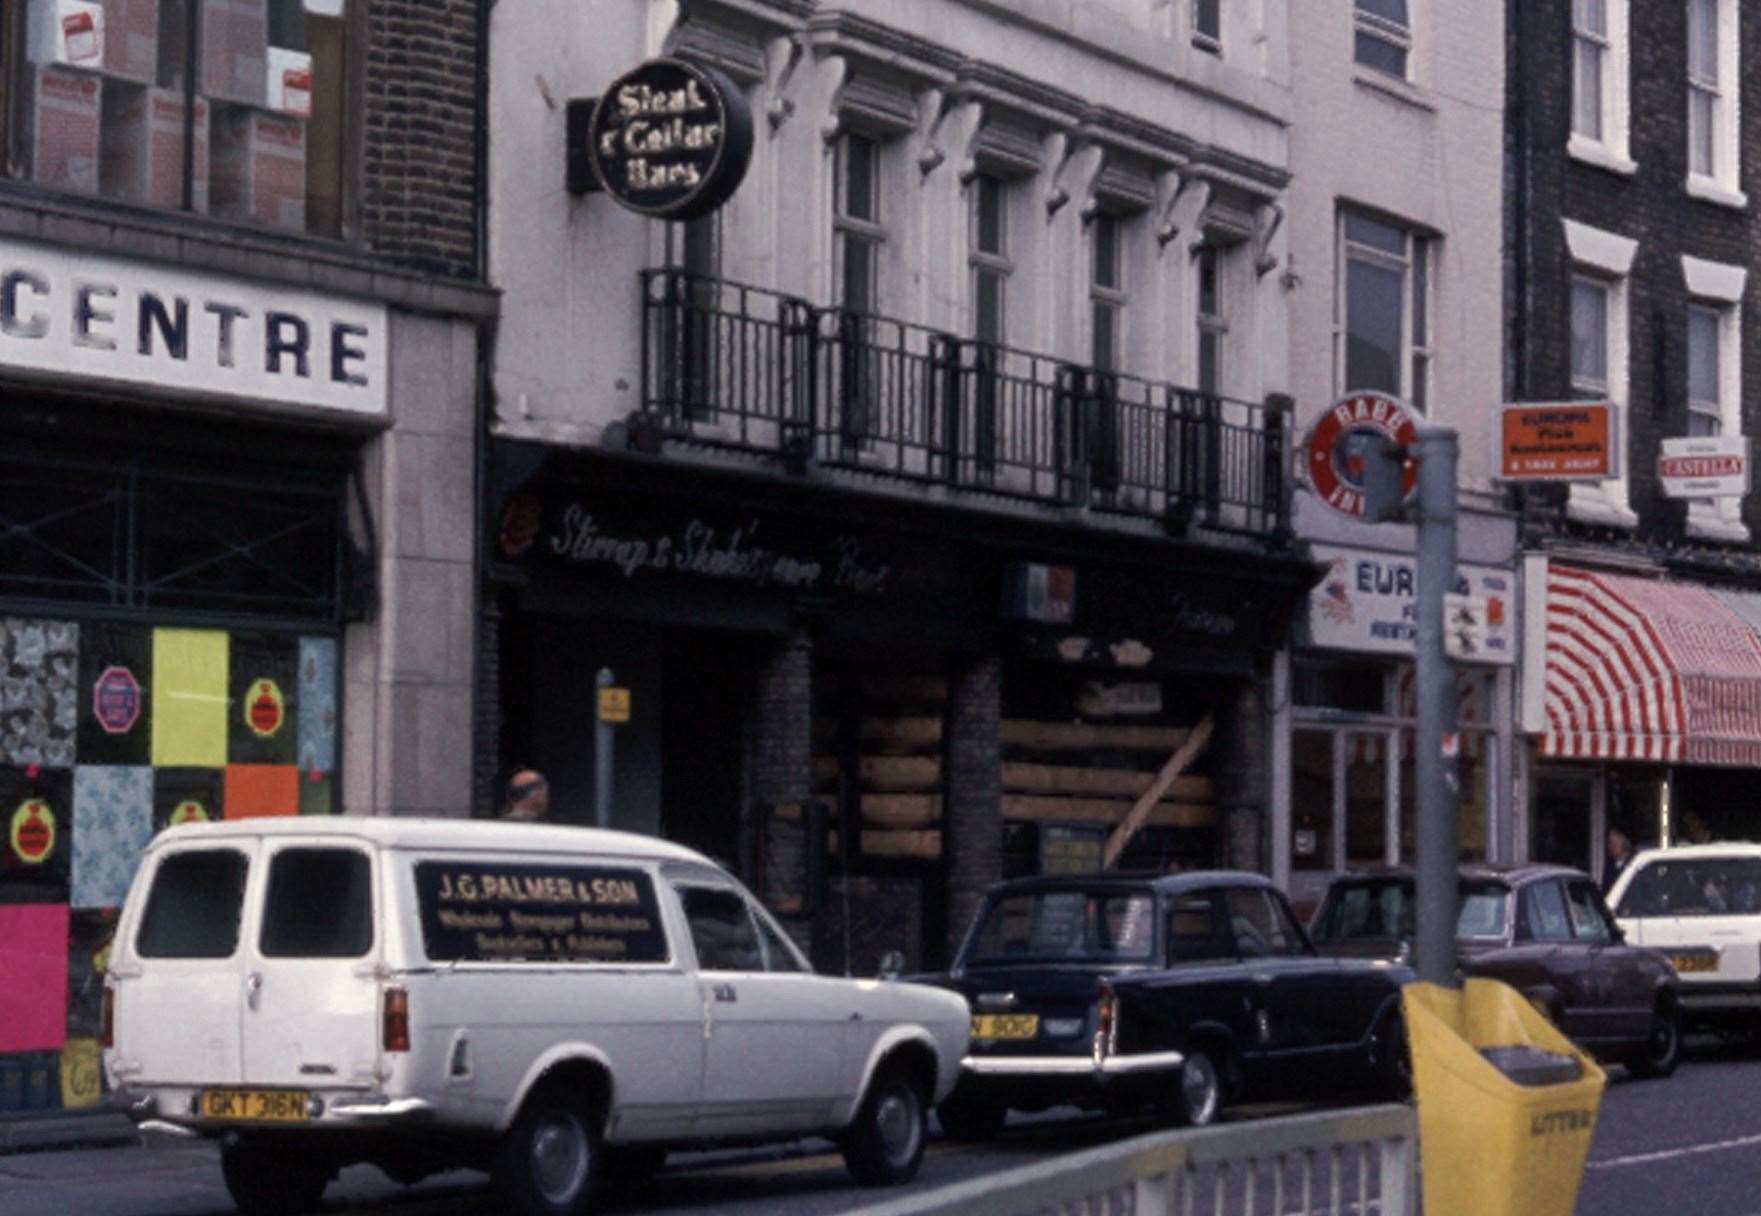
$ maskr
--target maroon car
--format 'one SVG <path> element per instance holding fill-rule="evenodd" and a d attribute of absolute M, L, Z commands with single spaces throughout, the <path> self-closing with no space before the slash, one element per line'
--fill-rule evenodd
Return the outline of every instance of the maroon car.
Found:
<path fill-rule="evenodd" d="M 1600 1058 L 1622 1062 L 1637 1076 L 1666 1076 L 1674 1070 L 1681 1054 L 1681 1027 L 1676 974 L 1669 960 L 1657 951 L 1627 944 L 1592 880 L 1580 871 L 1554 864 L 1461 866 L 1457 942 L 1462 973 L 1499 980 L 1519 990 L 1573 1040 Z M 1414 876 L 1410 870 L 1394 869 L 1373 873 L 1347 874 L 1334 879 L 1312 922 L 1311 937 L 1319 951 L 1345 957 L 1406 957 L 1415 932 Z"/>

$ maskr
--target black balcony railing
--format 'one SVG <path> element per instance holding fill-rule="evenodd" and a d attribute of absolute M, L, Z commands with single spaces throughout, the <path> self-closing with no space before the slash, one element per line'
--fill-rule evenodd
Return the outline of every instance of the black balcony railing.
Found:
<path fill-rule="evenodd" d="M 934 483 L 975 493 L 1162 518 L 1177 533 L 1194 524 L 1279 540 L 1289 533 L 1287 458 L 1292 413 L 1287 404 L 1238 401 L 1029 353 L 676 270 L 650 270 L 643 273 L 643 410 L 663 438 L 775 454 L 797 471 L 816 464 L 880 478 Z"/>

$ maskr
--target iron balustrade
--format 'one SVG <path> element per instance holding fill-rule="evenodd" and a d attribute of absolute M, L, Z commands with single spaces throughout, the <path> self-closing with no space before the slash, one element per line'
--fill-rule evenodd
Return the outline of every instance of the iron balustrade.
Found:
<path fill-rule="evenodd" d="M 1161 519 L 1176 533 L 1195 524 L 1280 541 L 1289 534 L 1290 487 L 1287 469 L 1292 411 L 1287 400 L 1240 401 L 946 333 L 876 315 L 857 313 L 730 281 L 666 269 L 643 271 L 643 422 L 665 440 L 777 455 L 795 472 L 822 465 L 866 477 L 943 485 L 961 491 Z"/>

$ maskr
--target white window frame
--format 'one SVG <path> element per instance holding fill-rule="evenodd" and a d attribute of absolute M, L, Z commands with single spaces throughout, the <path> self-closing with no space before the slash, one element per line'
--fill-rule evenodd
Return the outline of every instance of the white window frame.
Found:
<path fill-rule="evenodd" d="M 1436 359 L 1437 278 L 1438 239 L 1401 221 L 1347 205 L 1337 208 L 1335 249 L 1334 376 L 1335 392 L 1342 393 L 1366 386 L 1347 384 L 1347 346 L 1349 338 L 1349 268 L 1351 261 L 1363 261 L 1401 272 L 1401 326 L 1398 391 L 1396 395 L 1421 414 L 1428 413 Z M 1398 255 L 1348 239 L 1347 216 L 1353 214 L 1404 233 L 1404 253 Z M 1426 333 L 1422 342 L 1415 342 L 1414 273 L 1421 259 L 1423 263 Z M 1423 384 L 1419 382 L 1414 370 L 1423 363 Z"/>
<path fill-rule="evenodd" d="M 1717 43 L 1716 77 L 1696 77 L 1690 70 L 1687 83 L 1688 171 L 1685 189 L 1691 197 L 1734 208 L 1747 208 L 1747 195 L 1741 190 L 1740 111 L 1741 82 L 1739 0 L 1689 0 L 1683 10 L 1691 47 L 1694 6 L 1701 3 L 1713 5 Z M 1711 173 L 1701 173 L 1694 166 L 1694 96 L 1702 93 L 1711 96 Z"/>
<path fill-rule="evenodd" d="M 1611 401 L 1618 414 L 1626 414 L 1630 398 L 1630 277 L 1637 250 L 1637 241 L 1566 219 L 1564 225 L 1568 249 L 1572 262 L 1572 282 L 1581 277 L 1598 281 L 1607 290 L 1606 383 L 1598 385 L 1573 379 L 1573 390 Z M 1630 530 L 1636 527 L 1639 519 L 1630 506 L 1630 485 L 1626 460 L 1620 463 L 1620 476 L 1593 483 L 1571 483 L 1567 505 L 1567 516 L 1581 522 Z M 1617 440 L 1626 445 L 1628 428 L 1617 427 Z"/>
<path fill-rule="evenodd" d="M 870 314 L 880 313 L 882 306 L 881 266 L 888 236 L 883 208 L 886 196 L 883 179 L 887 163 L 887 141 L 881 136 L 862 130 L 844 132 L 838 138 L 834 159 L 834 298 L 840 307 L 845 307 L 847 287 L 845 267 L 849 242 L 859 242 L 868 249 L 869 298 L 866 311 Z M 850 214 L 846 195 L 849 147 L 853 139 L 863 140 L 873 148 L 871 170 L 872 214 L 867 219 Z"/>
<path fill-rule="evenodd" d="M 979 333 L 980 305 L 980 282 L 987 274 L 999 278 L 998 331 L 995 341 L 998 345 L 1007 345 L 1009 337 L 1008 289 L 1015 267 L 1011 251 L 1010 216 L 1013 183 L 1010 178 L 994 173 L 981 172 L 972 179 L 969 215 L 969 285 L 972 313 L 972 332 L 975 339 L 984 337 Z M 987 181 L 995 182 L 998 193 L 998 250 L 985 251 L 980 244 L 980 217 L 983 204 L 983 183 Z"/>
<path fill-rule="evenodd" d="M 1416 43 L 1414 35 L 1414 9 L 1421 0 L 1407 0 L 1406 22 L 1404 26 L 1379 15 L 1365 11 L 1353 0 L 1353 63 L 1357 69 L 1393 79 L 1413 81 Z M 1355 43 L 1358 35 L 1364 35 L 1399 49 L 1404 54 L 1403 71 L 1397 74 L 1357 59 Z"/>
<path fill-rule="evenodd" d="M 1568 142 L 1568 154 L 1579 161 L 1628 176 L 1636 172 L 1637 166 L 1630 156 L 1630 0 L 1603 0 L 1607 30 L 1598 33 L 1578 24 L 1579 4 L 1585 0 L 1573 0 L 1571 72 L 1571 130 Z M 1601 49 L 1599 135 L 1576 130 L 1577 96 L 1579 86 L 1577 49 L 1580 41 L 1594 41 Z"/>
<path fill-rule="evenodd" d="M 1715 312 L 1719 322 L 1718 380 L 1721 435 L 1742 435 L 1742 303 L 1746 286 L 1746 267 L 1717 263 L 1684 255 L 1682 259 L 1684 280 L 1689 296 L 1688 307 Z M 1688 501 L 1687 535 L 1699 539 L 1746 544 L 1751 534 L 1741 516 L 1742 500 L 1735 497 Z"/>
<path fill-rule="evenodd" d="M 1194 286 L 1195 347 L 1193 365 L 1193 387 L 1201 392 L 1219 396 L 1225 393 L 1229 382 L 1227 357 L 1231 294 L 1229 280 L 1232 246 L 1207 241 L 1195 249 L 1193 258 Z M 1215 297 L 1215 311 L 1205 312 L 1203 293 L 1203 259 L 1212 259 Z M 1214 384 L 1207 388 L 1203 381 L 1203 351 L 1207 342 L 1214 343 Z"/>
<path fill-rule="evenodd" d="M 1206 52 L 1220 56 L 1223 52 L 1223 31 L 1224 11 L 1227 6 L 1227 0 L 1188 0 L 1188 13 L 1191 44 Z M 1215 34 L 1201 30 L 1200 5 L 1209 2 L 1216 13 Z"/>
<path fill-rule="evenodd" d="M 1087 247 L 1089 270 L 1089 362 L 1099 370 L 1121 372 L 1128 364 L 1127 313 L 1130 303 L 1129 259 L 1127 249 L 1133 216 L 1123 212 L 1102 210 L 1091 221 Z M 1111 223 L 1115 231 L 1113 284 L 1107 287 L 1099 282 L 1098 234 L 1102 223 Z M 1104 308 L 1112 314 L 1112 347 L 1109 367 L 1103 368 L 1094 357 L 1096 345 L 1095 315 Z"/>

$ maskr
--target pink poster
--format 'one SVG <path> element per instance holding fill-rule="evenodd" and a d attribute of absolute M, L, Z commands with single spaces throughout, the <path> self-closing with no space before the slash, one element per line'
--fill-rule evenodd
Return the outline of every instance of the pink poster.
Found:
<path fill-rule="evenodd" d="M 0 1053 L 60 1050 L 66 1037 L 69 921 L 69 907 L 64 904 L 0 904 Z"/>

